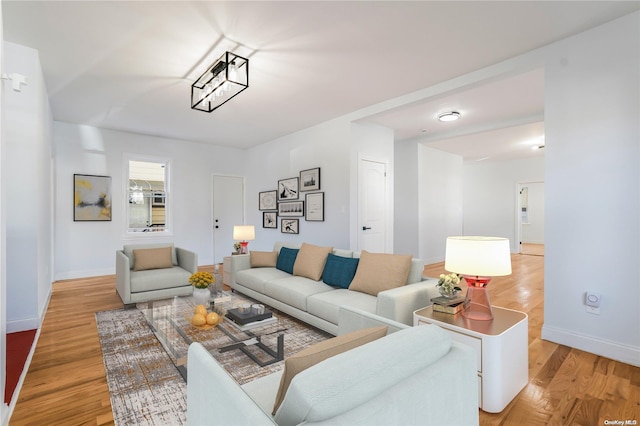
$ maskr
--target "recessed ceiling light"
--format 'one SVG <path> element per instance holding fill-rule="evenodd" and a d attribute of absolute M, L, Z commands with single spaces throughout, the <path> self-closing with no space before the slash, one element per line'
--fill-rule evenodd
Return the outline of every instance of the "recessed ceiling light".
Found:
<path fill-rule="evenodd" d="M 534 150 L 544 149 L 545 147 L 545 145 L 543 144 L 541 145 L 537 145 L 532 147 L 531 149 Z"/>
<path fill-rule="evenodd" d="M 459 112 L 455 111 L 452 111 L 448 112 L 442 113 L 438 115 L 438 120 L 443 122 L 447 122 L 454 121 L 460 118 L 461 114 Z"/>

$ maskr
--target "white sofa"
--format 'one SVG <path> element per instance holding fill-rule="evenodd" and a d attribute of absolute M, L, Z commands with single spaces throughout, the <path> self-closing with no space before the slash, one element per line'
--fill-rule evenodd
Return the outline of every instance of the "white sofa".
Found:
<path fill-rule="evenodd" d="M 124 245 L 122 250 L 116 251 L 116 290 L 125 305 L 129 305 L 150 300 L 168 298 L 175 296 L 186 296 L 192 294 L 193 288 L 189 281 L 189 277 L 198 270 L 197 261 L 197 254 L 183 248 L 175 247 L 170 243 L 161 243 L 157 244 L 138 244 Z M 148 250 L 169 248 L 169 258 L 165 264 L 158 263 L 158 259 L 154 259 L 156 265 L 151 264 L 152 269 L 136 270 L 134 251 L 139 250 Z M 158 268 L 152 266 L 163 266 Z"/>
<path fill-rule="evenodd" d="M 295 276 L 274 267 L 251 268 L 250 255 L 235 255 L 230 258 L 230 285 L 233 289 L 334 335 L 338 333 L 338 308 L 344 305 L 359 309 L 409 325 L 413 322 L 413 311 L 431 305 L 431 298 L 439 296 L 436 286 L 438 279 L 423 279 L 424 261 L 412 258 L 406 285 L 380 292 L 375 296 L 361 292 L 327 285 L 321 280 L 317 281 L 299 276 Z M 360 253 L 348 250 L 334 249 L 333 254 L 344 257 L 360 257 Z M 301 245 L 276 242 L 273 250 L 279 253 L 282 247 L 299 249 Z"/>
<path fill-rule="evenodd" d="M 271 415 L 282 372 L 277 372 L 240 386 L 233 379 L 200 344 L 194 343 L 189 347 L 187 389 L 187 424 L 192 426 L 211 425 L 324 425 L 407 425 L 477 425 L 479 421 L 477 375 L 476 368 L 477 356 L 472 348 L 450 340 L 448 333 L 436 326 L 429 325 L 410 327 L 360 310 L 343 307 L 340 311 L 340 335 L 361 327 L 388 325 L 387 336 L 331 357 L 312 366 L 294 376 L 275 415 Z"/>

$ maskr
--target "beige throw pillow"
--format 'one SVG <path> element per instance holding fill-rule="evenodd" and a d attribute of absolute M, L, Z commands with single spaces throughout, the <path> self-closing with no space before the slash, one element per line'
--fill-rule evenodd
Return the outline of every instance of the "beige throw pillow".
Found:
<path fill-rule="evenodd" d="M 252 268 L 267 267 L 275 267 L 276 265 L 278 253 L 275 251 L 268 252 L 262 251 L 250 251 L 250 263 Z"/>
<path fill-rule="evenodd" d="M 378 339 L 385 336 L 387 332 L 387 326 L 380 326 L 371 328 L 363 329 L 326 340 L 311 346 L 298 352 L 285 360 L 285 365 L 279 388 L 277 392 L 273 412 L 274 416 L 282 402 L 289 386 L 295 375 L 311 367 L 320 362 L 333 356 L 347 351 Z"/>
<path fill-rule="evenodd" d="M 134 263 L 133 270 L 138 271 L 153 269 L 169 268 L 173 267 L 171 252 L 173 248 L 169 247 L 145 249 L 137 249 L 133 250 Z"/>
<path fill-rule="evenodd" d="M 333 247 L 322 247 L 309 244 L 303 243 L 298 253 L 294 264 L 293 275 L 306 277 L 316 281 L 321 279 L 328 254 L 332 252 Z"/>
<path fill-rule="evenodd" d="M 405 285 L 408 277 L 412 259 L 412 255 L 405 255 L 378 253 L 371 253 L 366 251 L 362 251 L 355 275 L 348 289 L 369 294 L 375 296 L 380 292 Z"/>

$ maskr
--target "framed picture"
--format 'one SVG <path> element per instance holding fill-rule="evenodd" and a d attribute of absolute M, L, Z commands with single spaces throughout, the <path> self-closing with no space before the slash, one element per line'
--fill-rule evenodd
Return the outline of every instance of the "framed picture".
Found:
<path fill-rule="evenodd" d="M 277 229 L 277 213 L 275 212 L 263 212 L 263 228 L 270 228 Z"/>
<path fill-rule="evenodd" d="M 259 211 L 272 210 L 277 210 L 277 190 L 273 190 L 271 191 L 259 192 Z"/>
<path fill-rule="evenodd" d="M 278 216 L 285 217 L 300 217 L 304 216 L 304 201 L 293 201 L 289 202 L 282 202 L 278 203 Z"/>
<path fill-rule="evenodd" d="M 74 174 L 74 221 L 112 221 L 111 191 L 111 176 L 106 176 L 92 175 Z"/>
<path fill-rule="evenodd" d="M 297 200 L 299 196 L 299 177 L 278 180 L 277 199 L 278 201 Z"/>
<path fill-rule="evenodd" d="M 317 193 L 309 193 L 305 195 L 305 220 L 310 221 L 324 221 L 324 192 L 319 192 Z"/>
<path fill-rule="evenodd" d="M 292 219 L 285 218 L 281 219 L 281 232 L 283 233 L 294 234 L 299 234 L 299 219 Z"/>
<path fill-rule="evenodd" d="M 300 172 L 300 181 L 301 185 L 300 190 L 301 192 L 308 191 L 316 191 L 320 189 L 320 168 L 314 168 L 312 169 L 304 170 Z"/>

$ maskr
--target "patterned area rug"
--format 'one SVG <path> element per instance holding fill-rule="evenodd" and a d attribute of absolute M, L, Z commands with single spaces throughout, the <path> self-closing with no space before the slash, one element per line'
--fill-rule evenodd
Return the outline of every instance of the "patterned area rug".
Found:
<path fill-rule="evenodd" d="M 177 425 L 186 424 L 186 385 L 170 358 L 147 325 L 143 313 L 136 309 L 96 312 L 96 317 L 115 425 Z M 280 318 L 273 331 L 261 330 L 261 334 L 266 334 L 262 342 L 275 349 L 278 331 L 285 329 L 285 358 L 312 344 L 327 339 L 330 335 L 282 313 L 273 311 Z M 212 354 L 240 385 L 284 368 L 282 361 L 261 368 L 244 354 L 237 350 L 221 353 L 213 349 Z M 199 338 L 208 349 L 217 348 L 234 343 L 223 333 L 217 330 L 209 332 L 206 338 Z"/>

